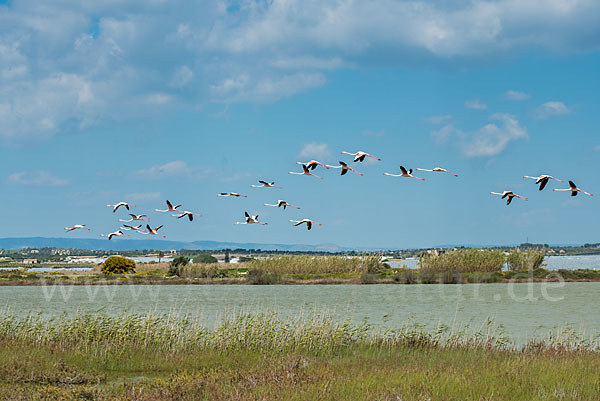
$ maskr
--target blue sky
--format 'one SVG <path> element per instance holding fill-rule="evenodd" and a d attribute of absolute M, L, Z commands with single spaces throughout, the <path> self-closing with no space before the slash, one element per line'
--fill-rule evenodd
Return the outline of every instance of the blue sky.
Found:
<path fill-rule="evenodd" d="M 168 239 L 318 244 L 333 243 L 346 246 L 404 248 L 451 244 L 515 244 L 528 240 L 545 243 L 598 242 L 598 197 L 571 196 L 551 191 L 558 183 L 541 192 L 522 175 L 550 174 L 577 183 L 582 189 L 600 195 L 597 173 L 600 159 L 600 4 L 596 1 L 373 1 L 369 7 L 353 1 L 218 1 L 214 2 L 110 1 L 89 5 L 67 0 L 42 5 L 30 0 L 0 1 L 0 153 L 3 163 L 0 198 L 1 236 L 64 236 L 63 227 L 86 223 L 93 231 L 69 233 L 74 237 L 93 237 L 119 228 L 117 218 L 103 205 L 123 200 L 137 204 L 136 213 L 149 213 L 153 225 L 163 224 Z M 384 159 L 380 162 L 351 163 L 364 177 L 317 169 L 323 180 L 286 174 L 299 168 L 294 162 L 314 158 L 331 164 L 352 159 L 338 152 L 364 150 Z M 421 172 L 426 182 L 383 176 L 383 172 L 397 173 L 401 164 L 409 168 L 441 166 L 459 173 L 461 177 Z M 191 223 L 149 211 L 163 207 L 165 199 L 184 204 L 184 208 L 204 215 Z M 509 207 L 488 192 L 506 189 L 529 197 L 528 203 L 516 199 Z M 235 226 L 246 210 L 259 215 L 269 226 Z M 310 231 L 292 226 L 288 219 L 309 217 L 324 225 Z M 300 211 L 263 207 L 279 198 L 302 207 Z M 249 188 L 259 179 L 275 180 L 284 190 Z M 218 198 L 216 194 L 227 190 L 248 194 L 248 199 Z"/>

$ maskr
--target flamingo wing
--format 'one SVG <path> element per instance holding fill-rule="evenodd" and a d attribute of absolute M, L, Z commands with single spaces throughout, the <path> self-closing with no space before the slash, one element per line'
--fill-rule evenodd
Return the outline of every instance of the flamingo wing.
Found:
<path fill-rule="evenodd" d="M 404 175 L 408 174 L 407 170 L 402 166 L 400 166 L 400 169 L 403 175 L 404 173 Z"/>
<path fill-rule="evenodd" d="M 546 186 L 549 180 L 547 177 L 539 181 L 540 183 L 539 191 L 542 191 Z"/>

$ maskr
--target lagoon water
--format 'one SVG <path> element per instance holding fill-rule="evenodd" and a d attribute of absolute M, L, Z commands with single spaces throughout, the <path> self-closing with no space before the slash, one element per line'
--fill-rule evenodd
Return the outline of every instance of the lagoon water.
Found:
<path fill-rule="evenodd" d="M 600 255 L 579 255 L 577 256 L 549 256 L 544 259 L 545 268 L 549 270 L 556 270 L 563 269 L 567 270 L 584 269 L 600 269 Z M 405 268 L 414 269 L 418 268 L 418 259 L 414 258 L 404 260 L 387 262 L 391 267 L 396 268 L 407 267 Z"/>
<path fill-rule="evenodd" d="M 282 317 L 327 310 L 339 319 L 349 319 L 356 323 L 365 322 L 372 325 L 394 328 L 416 323 L 431 328 L 444 324 L 449 326 L 479 328 L 490 318 L 503 327 L 503 332 L 518 343 L 522 343 L 535 336 L 545 336 L 550 331 L 568 325 L 587 335 L 600 334 L 600 308 L 596 307 L 600 296 L 600 283 L 521 283 L 514 284 L 418 285 L 278 285 L 262 286 L 240 285 L 196 285 L 46 286 L 12 286 L 0 287 L 0 310 L 18 316 L 40 313 L 44 317 L 98 311 L 111 314 L 155 312 L 197 316 L 209 325 L 225 313 L 240 312 L 276 312 Z"/>

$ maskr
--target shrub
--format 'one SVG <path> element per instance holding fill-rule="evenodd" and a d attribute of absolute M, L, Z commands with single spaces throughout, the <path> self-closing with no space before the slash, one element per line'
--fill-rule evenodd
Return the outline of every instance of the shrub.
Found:
<path fill-rule="evenodd" d="M 367 271 L 363 271 L 361 274 L 360 279 L 360 283 L 363 284 L 374 284 L 376 281 L 376 276 L 374 273 L 370 273 Z"/>
<path fill-rule="evenodd" d="M 545 254 L 544 250 L 522 251 L 519 249 L 510 253 L 507 258 L 507 262 L 509 270 L 527 270 L 532 271 L 541 267 L 544 259 Z"/>
<path fill-rule="evenodd" d="M 278 274 L 271 272 L 264 271 L 259 269 L 249 269 L 247 277 L 247 281 L 251 284 L 260 285 L 265 285 L 274 284 L 278 282 L 279 278 Z"/>
<path fill-rule="evenodd" d="M 132 260 L 124 257 L 118 256 L 111 256 L 103 263 L 101 271 L 104 274 L 122 274 L 130 272 L 135 273 L 136 263 Z"/>
<path fill-rule="evenodd" d="M 416 284 L 418 280 L 417 279 L 417 275 L 414 269 L 404 269 L 400 271 L 399 271 L 393 276 L 393 280 L 400 283 L 405 284 Z"/>
<path fill-rule="evenodd" d="M 183 267 L 180 277 L 191 278 L 209 278 L 224 277 L 224 274 L 220 272 L 216 264 L 212 263 L 193 263 Z"/>
<path fill-rule="evenodd" d="M 193 256 L 193 263 L 218 263 L 218 261 L 216 258 L 209 254 L 198 254 Z"/>
<path fill-rule="evenodd" d="M 426 270 L 434 272 L 485 272 L 492 272 L 501 271 L 504 265 L 506 258 L 503 252 L 495 250 L 481 249 L 462 249 L 444 253 L 440 255 L 422 255 L 419 259 L 419 264 L 421 271 Z"/>
<path fill-rule="evenodd" d="M 188 265 L 189 261 L 188 257 L 182 256 L 178 256 L 171 261 L 169 265 L 169 269 L 167 275 L 168 276 L 177 276 L 181 277 L 181 272 L 184 266 Z"/>

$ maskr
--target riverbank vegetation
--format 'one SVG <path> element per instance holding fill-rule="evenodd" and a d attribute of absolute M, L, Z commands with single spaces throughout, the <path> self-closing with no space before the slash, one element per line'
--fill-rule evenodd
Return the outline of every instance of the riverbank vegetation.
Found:
<path fill-rule="evenodd" d="M 568 330 L 559 331 L 521 347 L 514 346 L 491 321 L 477 329 L 440 327 L 429 331 L 418 326 L 408 326 L 390 330 L 335 320 L 323 312 L 285 318 L 269 313 L 256 315 L 236 314 L 225 316 L 213 326 L 208 326 L 188 316 L 82 314 L 45 320 L 37 316 L 22 318 L 6 315 L 0 316 L 0 399 L 29 399 L 62 400 L 81 399 L 142 400 L 237 400 L 258 399 L 281 400 L 326 399 L 335 400 L 596 400 L 599 394 L 600 361 L 598 339 L 581 337 Z"/>
<path fill-rule="evenodd" d="M 531 281 L 600 281 L 600 270 L 568 270 L 548 271 L 543 268 L 543 252 L 535 250 L 514 252 L 507 254 L 495 250 L 461 249 L 438 254 L 421 254 L 418 269 L 392 268 L 380 255 L 346 256 L 280 255 L 238 263 L 191 263 L 187 257 L 177 257 L 169 263 L 138 263 L 134 272 L 117 274 L 105 274 L 100 264 L 90 271 L 63 270 L 48 272 L 30 272 L 26 269 L 0 270 L 0 285 L 38 285 L 59 283 L 70 284 L 355 284 L 385 283 L 390 284 L 430 284 L 493 283 Z"/>

